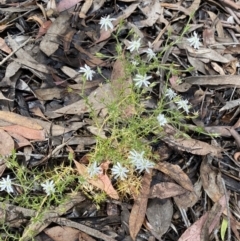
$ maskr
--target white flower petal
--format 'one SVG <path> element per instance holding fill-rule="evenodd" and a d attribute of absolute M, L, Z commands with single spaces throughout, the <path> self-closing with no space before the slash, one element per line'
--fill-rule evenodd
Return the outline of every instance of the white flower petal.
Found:
<path fill-rule="evenodd" d="M 159 123 L 160 126 L 165 126 L 163 125 L 167 124 L 167 120 L 164 115 L 165 114 L 159 114 L 157 117 L 157 119 Z"/>
<path fill-rule="evenodd" d="M 118 162 L 117 161 L 117 165 L 116 163 L 111 170 L 112 171 L 112 175 L 116 177 L 114 178 L 121 178 L 119 179 L 123 180 L 127 178 L 127 174 L 129 171 L 128 169 L 124 167 Z"/>
<path fill-rule="evenodd" d="M 0 182 L 0 189 L 1 187 L 0 191 L 4 191 L 4 190 L 8 192 L 9 193 L 14 192 L 12 186 L 12 182 L 9 175 L 7 175 L 7 178 L 2 178 L 2 180 Z"/>
<path fill-rule="evenodd" d="M 129 46 L 126 48 L 129 49 L 130 52 L 137 51 L 137 53 L 141 45 L 141 39 L 139 38 L 138 40 L 130 41 L 129 42 Z"/>
<path fill-rule="evenodd" d="M 148 87 L 150 84 L 151 83 L 147 80 L 151 79 L 151 76 L 147 76 L 145 73 L 145 75 L 141 75 L 137 74 L 133 80 L 133 81 L 137 82 L 135 84 L 135 86 L 139 88 L 143 86 Z"/>
<path fill-rule="evenodd" d="M 177 95 L 172 89 L 168 88 L 165 93 L 165 97 L 166 95 L 170 100 L 174 99 Z"/>
<path fill-rule="evenodd" d="M 42 187 L 45 192 L 46 192 L 47 196 L 48 196 L 55 193 L 55 185 L 52 179 L 51 181 L 47 180 L 45 183 L 41 184 Z"/>
<path fill-rule="evenodd" d="M 91 69 L 88 65 L 85 64 L 84 67 L 80 67 L 80 70 L 77 72 L 83 73 L 83 74 L 86 79 L 91 81 L 93 77 L 93 74 L 96 72 L 92 70 Z"/>
<path fill-rule="evenodd" d="M 128 158 L 132 160 L 131 161 L 132 165 L 134 165 L 136 170 L 139 172 L 141 172 L 145 170 L 145 171 L 149 172 L 149 169 L 154 167 L 155 164 L 151 162 L 143 157 L 144 153 L 145 152 L 138 152 L 134 150 L 130 151 L 129 154 L 130 154 Z"/>
<path fill-rule="evenodd" d="M 194 31 L 193 35 L 195 35 L 191 37 L 186 40 L 190 43 L 190 46 L 193 46 L 193 48 L 198 49 L 199 49 L 200 43 L 200 41 L 198 37 L 196 32 Z"/>
<path fill-rule="evenodd" d="M 117 20 L 114 18 L 110 18 L 110 15 L 106 16 L 108 17 L 102 17 L 99 23 L 101 25 L 101 29 L 104 28 L 106 32 L 108 29 L 108 28 L 111 29 L 115 28 L 114 27 L 112 23 L 112 21 Z"/>
<path fill-rule="evenodd" d="M 148 63 L 151 59 L 156 58 L 156 55 L 151 48 L 149 48 L 145 51 L 143 52 L 147 53 L 148 61 Z"/>
<path fill-rule="evenodd" d="M 176 103 L 178 106 L 178 108 L 182 109 L 188 114 L 189 113 L 189 109 L 191 106 L 187 104 L 189 104 L 188 100 L 178 100 L 180 101 L 176 101 Z"/>
<path fill-rule="evenodd" d="M 99 168 L 96 161 L 94 162 L 87 167 L 87 171 L 89 175 L 91 178 L 102 173 L 102 169 L 100 166 Z"/>

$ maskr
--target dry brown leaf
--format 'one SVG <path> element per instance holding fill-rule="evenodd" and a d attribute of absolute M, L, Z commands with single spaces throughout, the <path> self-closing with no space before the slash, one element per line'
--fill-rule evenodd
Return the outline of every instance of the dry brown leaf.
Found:
<path fill-rule="evenodd" d="M 55 99 L 59 99 L 63 96 L 61 96 L 62 90 L 56 87 L 56 86 L 53 88 L 43 88 L 34 90 L 34 92 L 39 100 L 51 100 L 55 98 Z"/>
<path fill-rule="evenodd" d="M 38 63 L 34 61 L 30 61 L 26 59 L 22 59 L 18 58 L 13 60 L 19 63 L 24 66 L 28 67 L 29 69 L 33 69 L 46 74 L 50 74 L 50 68 L 53 73 L 56 71 L 47 66 L 43 64 Z"/>
<path fill-rule="evenodd" d="M 240 80 L 238 75 L 227 75 L 223 76 L 217 75 L 214 75 L 210 76 L 194 76 L 188 77 L 184 79 L 184 82 L 188 83 L 192 85 L 207 85 L 205 86 L 211 85 L 215 86 L 224 85 L 232 85 L 238 87 L 240 87 Z"/>
<path fill-rule="evenodd" d="M 48 120 L 44 115 L 39 107 L 34 107 L 30 109 L 31 113 L 36 116 L 40 117 L 45 120 L 48 121 Z"/>
<path fill-rule="evenodd" d="M 146 19 L 142 20 L 138 23 L 137 24 L 138 26 L 145 27 L 153 26 L 159 18 L 159 17 L 161 14 L 161 5 L 159 1 L 157 0 L 152 0 L 154 1 L 150 1 L 149 4 L 146 4 L 142 6 L 144 7 L 139 7 L 144 15 L 146 16 Z"/>
<path fill-rule="evenodd" d="M 217 21 L 216 25 L 216 29 L 218 36 L 219 37 L 224 38 L 224 32 L 223 27 L 221 21 Z M 209 15 L 212 21 L 213 23 L 217 17 L 218 19 L 218 16 L 214 13 L 210 11 L 207 11 L 207 12 Z"/>
<path fill-rule="evenodd" d="M 240 136 L 238 132 L 233 128 L 230 128 L 229 131 L 231 133 L 232 137 L 234 137 L 236 143 L 239 149 L 240 147 Z"/>
<path fill-rule="evenodd" d="M 35 140 L 45 140 L 45 131 L 43 130 L 39 130 L 33 129 L 18 125 L 12 125 L 8 126 L 0 127 L 0 129 L 2 129 L 6 131 L 15 133 L 20 135 L 28 139 Z"/>
<path fill-rule="evenodd" d="M 204 158 L 201 164 L 200 170 L 200 174 L 203 186 L 203 187 L 205 191 L 212 201 L 217 202 L 224 194 L 224 189 L 221 178 L 221 173 L 217 170 L 213 169 L 208 162 L 208 158 L 210 158 L 208 156 Z"/>
<path fill-rule="evenodd" d="M 89 95 L 88 100 L 92 107 L 96 112 L 97 113 L 99 112 L 107 106 L 105 105 L 112 102 L 114 98 L 112 90 L 112 85 L 109 83 L 100 86 Z M 65 114 L 80 114 L 89 112 L 91 110 L 89 106 L 90 105 L 87 105 L 85 100 L 81 100 L 72 104 L 59 109 L 53 112 Z"/>
<path fill-rule="evenodd" d="M 10 54 L 12 51 L 8 46 L 3 38 L 0 37 L 0 49 L 6 53 Z"/>
<path fill-rule="evenodd" d="M 0 162 L 0 177 L 1 177 L 5 170 L 7 166 L 6 167 L 6 162 L 3 157 L 2 159 L 1 157 Z M 2 215 L 0 213 L 0 217 L 3 221 L 4 220 L 2 216 L 1 218 Z"/>
<path fill-rule="evenodd" d="M 0 100 L 15 101 L 13 100 L 12 100 L 8 98 L 6 98 L 3 94 L 1 90 L 0 93 Z"/>
<path fill-rule="evenodd" d="M 10 25 L 4 24 L 0 26 L 0 32 L 2 32 L 7 28 L 13 25 L 14 24 L 8 24 Z"/>
<path fill-rule="evenodd" d="M 86 0 L 81 8 L 81 10 L 79 14 L 79 18 L 84 18 L 88 17 L 86 15 L 90 8 L 91 8 L 93 1 L 94 0 Z"/>
<path fill-rule="evenodd" d="M 224 51 L 225 54 L 240 54 L 240 44 L 235 44 L 237 45 L 231 45 L 227 46 L 225 50 Z"/>
<path fill-rule="evenodd" d="M 173 197 L 176 204 L 178 207 L 186 210 L 187 208 L 192 207 L 196 204 L 201 197 L 202 191 L 202 183 L 203 182 L 199 181 L 194 184 L 194 192 L 188 191 L 181 195 Z"/>
<path fill-rule="evenodd" d="M 37 130 L 42 130 L 42 127 L 34 120 L 36 119 L 26 117 L 21 115 L 10 112 L 4 111 L 0 111 L 0 120 L 1 120 L 25 127 Z"/>
<path fill-rule="evenodd" d="M 186 44 L 184 45 L 189 55 L 189 56 L 194 57 L 198 59 L 202 60 L 204 59 L 207 64 L 210 60 L 218 62 L 223 63 L 228 63 L 229 61 L 229 60 L 221 55 L 216 51 L 212 49 L 202 48 L 198 50 L 195 49 L 191 47 Z"/>
<path fill-rule="evenodd" d="M 168 182 L 164 182 L 156 184 L 155 185 L 151 187 L 150 194 L 149 198 L 153 198 L 158 197 L 156 198 L 163 199 L 173 197 L 179 195 L 180 195 L 186 192 L 187 190 L 178 185 L 174 183 Z"/>
<path fill-rule="evenodd" d="M 208 28 L 210 27 L 205 27 L 203 30 L 202 37 L 203 35 L 203 41 L 204 47 L 209 47 L 207 46 L 212 45 L 216 43 L 215 38 L 215 29 L 214 27 Z"/>
<path fill-rule="evenodd" d="M 185 231 L 178 240 L 179 241 L 188 241 L 192 240 L 197 241 L 201 241 L 201 231 L 205 223 L 208 219 L 209 212 L 207 213 L 206 213 L 198 220 Z M 211 222 L 208 227 L 208 235 L 212 232 L 215 225 L 219 220 L 222 213 L 225 208 L 226 204 L 226 198 L 224 195 L 215 205 L 212 209 L 215 209 L 217 205 L 220 205 L 220 208 L 219 208 L 216 216 L 211 221 Z"/>
<path fill-rule="evenodd" d="M 98 179 L 102 181 L 104 185 L 104 189 L 103 189 L 106 193 L 108 195 L 112 198 L 115 199 L 119 199 L 119 196 L 117 192 L 113 187 L 110 179 L 106 174 L 101 174 L 97 177 L 100 178 Z"/>
<path fill-rule="evenodd" d="M 55 227 L 49 228 L 44 230 L 44 231 L 49 237 L 55 241 L 66 241 L 66 240 L 70 241 L 74 241 L 78 240 L 78 239 L 80 232 L 79 230 L 70 227 L 64 226 L 65 227 L 57 226 Z"/>
<path fill-rule="evenodd" d="M 151 233 L 154 235 L 157 240 L 161 240 L 162 235 L 166 233 L 170 227 L 173 214 L 173 205 L 171 200 L 170 199 L 162 200 L 155 198 L 156 199 L 149 200 L 148 205 L 146 212 L 146 214 L 148 221 L 147 225 L 150 229 Z"/>
<path fill-rule="evenodd" d="M 189 54 L 187 54 L 188 60 L 192 66 L 193 66 L 195 70 L 199 71 L 204 74 L 206 75 L 207 73 L 205 68 L 205 64 L 201 61 L 200 61 L 196 58 L 190 57 Z M 190 87 L 191 87 L 191 86 L 189 83 Z"/>
<path fill-rule="evenodd" d="M 191 15 L 192 11 L 191 13 L 192 9 L 190 9 L 190 11 L 182 6 L 181 6 L 178 4 L 165 3 L 161 3 L 161 5 L 162 7 L 178 11 L 182 12 L 187 15 L 189 15 L 187 16 Z"/>
<path fill-rule="evenodd" d="M 26 146 L 31 146 L 31 145 L 30 141 L 29 141 L 21 135 L 18 134 L 13 132 L 7 131 L 11 136 L 12 137 L 13 137 L 16 143 L 16 149 L 19 148 Z"/>
<path fill-rule="evenodd" d="M 172 76 L 169 80 L 169 81 L 171 84 L 172 88 L 178 92 L 182 93 L 186 92 L 191 88 L 191 84 L 185 83 L 179 84 L 176 82 L 180 79 L 179 78 L 178 76 Z"/>
<path fill-rule="evenodd" d="M 178 165 L 174 165 L 170 163 L 166 162 L 159 162 L 154 168 L 164 173 L 169 176 L 184 188 L 190 191 L 194 191 L 193 186 L 191 181 L 188 177 L 182 170 Z"/>
<path fill-rule="evenodd" d="M 221 75 L 225 75 L 225 73 L 222 67 L 216 63 L 215 62 L 211 62 L 211 64 L 214 70 L 220 74 Z"/>
<path fill-rule="evenodd" d="M 36 39 L 40 38 L 42 36 L 45 34 L 46 34 L 52 23 L 52 21 L 48 20 L 49 21 L 45 21 L 40 27 L 38 31 L 38 33 L 36 37 Z"/>
<path fill-rule="evenodd" d="M 119 199 L 118 193 L 116 191 L 113 187 L 111 181 L 107 175 L 105 174 L 101 174 L 99 175 L 95 178 L 89 178 L 89 174 L 87 172 L 87 167 L 84 165 L 74 160 L 74 162 L 80 175 L 88 179 L 86 180 L 94 186 L 106 192 L 111 198 L 115 199 Z"/>
<path fill-rule="evenodd" d="M 70 0 L 72 1 L 66 0 L 61 0 L 63 1 L 59 1 L 59 3 L 57 5 L 57 10 L 60 12 L 62 12 L 69 9 L 74 6 L 80 2 L 84 1 L 82 0 Z"/>
<path fill-rule="evenodd" d="M 12 138 L 8 133 L 1 129 L 0 130 L 0 154 L 1 156 L 10 155 L 14 149 L 14 142 Z"/>
<path fill-rule="evenodd" d="M 229 128 L 232 128 L 229 126 L 207 126 L 203 128 L 205 129 L 204 130 L 209 133 L 216 134 L 217 134 L 224 137 L 230 137 L 231 135 L 229 131 Z"/>
<path fill-rule="evenodd" d="M 107 0 L 95 0 L 93 1 L 92 12 L 94 12 L 101 8 L 106 1 Z"/>
<path fill-rule="evenodd" d="M 48 56 L 50 56 L 58 49 L 60 41 L 59 36 L 62 36 L 69 28 L 69 23 L 71 16 L 71 14 L 67 14 L 69 13 L 67 11 L 58 16 L 56 19 L 51 25 L 48 30 L 46 35 L 43 38 L 43 39 L 40 44 L 40 49 Z M 61 3 L 66 2 L 64 1 L 59 2 Z M 71 1 L 67 1 L 69 3 L 71 3 Z"/>
<path fill-rule="evenodd" d="M 134 241 L 139 231 L 140 230 L 144 220 L 147 207 L 148 197 L 150 190 L 150 185 L 152 178 L 152 171 L 151 169 L 150 173 L 145 172 L 145 173 L 142 180 L 142 185 L 140 193 L 136 199 L 135 198 L 134 204 L 132 208 L 129 220 L 129 226 L 130 236 Z"/>
<path fill-rule="evenodd" d="M 33 15 L 27 19 L 27 21 L 32 20 L 36 22 L 41 26 L 43 26 L 44 22 L 44 20 L 38 15 Z"/>
<path fill-rule="evenodd" d="M 194 154 L 204 156 L 208 154 L 209 154 L 220 157 L 222 149 L 218 147 L 213 146 L 205 142 L 189 138 L 175 138 L 172 136 L 168 137 L 164 137 L 163 140 L 165 142 L 169 145 L 179 150 L 188 152 Z"/>
<path fill-rule="evenodd" d="M 193 14 L 196 10 L 197 12 L 198 7 L 199 8 L 201 0 L 194 0 L 189 8 L 187 8 L 188 11 Z"/>
<path fill-rule="evenodd" d="M 74 46 L 79 52 L 86 55 L 87 57 L 88 58 L 84 59 L 87 65 L 91 67 L 94 67 L 99 66 L 97 67 L 104 66 L 108 66 L 108 63 L 104 61 L 99 58 L 98 58 L 93 55 L 88 51 L 87 51 L 83 48 L 77 43 L 75 43 Z"/>

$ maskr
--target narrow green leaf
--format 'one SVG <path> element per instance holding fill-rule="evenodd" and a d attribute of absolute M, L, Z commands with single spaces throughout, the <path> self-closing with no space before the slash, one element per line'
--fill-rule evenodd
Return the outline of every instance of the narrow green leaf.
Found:
<path fill-rule="evenodd" d="M 223 218 L 221 226 L 221 239 L 224 240 L 225 234 L 228 226 L 228 222 L 226 218 Z"/>

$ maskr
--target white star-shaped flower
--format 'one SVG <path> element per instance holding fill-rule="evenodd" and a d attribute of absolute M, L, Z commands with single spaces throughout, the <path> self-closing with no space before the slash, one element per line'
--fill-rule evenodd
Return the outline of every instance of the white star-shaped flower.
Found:
<path fill-rule="evenodd" d="M 132 65 L 136 66 L 140 64 L 135 60 L 133 60 L 131 61 Z"/>
<path fill-rule="evenodd" d="M 192 48 L 199 49 L 200 43 L 199 37 L 198 37 L 196 32 L 194 30 L 193 36 L 187 39 L 187 41 L 191 44 L 189 45 L 194 47 Z"/>
<path fill-rule="evenodd" d="M 83 73 L 83 74 L 86 79 L 91 81 L 93 77 L 93 74 L 96 72 L 92 70 L 91 69 L 88 65 L 85 64 L 84 67 L 80 67 L 80 70 L 77 72 Z"/>
<path fill-rule="evenodd" d="M 159 114 L 157 117 L 157 119 L 159 123 L 160 126 L 165 126 L 163 125 L 167 124 L 167 120 L 164 115 L 165 114 Z"/>
<path fill-rule="evenodd" d="M 135 84 L 135 86 L 139 88 L 143 86 L 148 87 L 150 84 L 151 83 L 147 80 L 151 79 L 151 76 L 147 76 L 145 73 L 145 75 L 141 75 L 137 74 L 133 80 L 133 81 L 137 82 Z"/>
<path fill-rule="evenodd" d="M 135 169 L 139 171 L 139 173 L 143 171 L 145 171 L 149 173 L 149 169 L 154 167 L 155 165 L 154 163 L 149 161 L 148 159 L 143 158 L 141 159 L 140 159 L 138 163 L 135 165 Z"/>
<path fill-rule="evenodd" d="M 149 48 L 145 51 L 144 51 L 147 55 L 148 61 L 147 59 L 148 63 L 151 59 L 156 58 L 156 55 L 151 48 Z"/>
<path fill-rule="evenodd" d="M 0 191 L 3 191 L 4 190 L 8 192 L 9 193 L 14 192 L 12 187 L 12 183 L 10 178 L 8 174 L 6 179 L 4 178 L 3 177 L 1 181 L 0 182 L 0 189 L 1 187 Z"/>
<path fill-rule="evenodd" d="M 187 104 L 189 104 L 188 100 L 178 100 L 180 101 L 176 101 L 176 103 L 178 106 L 178 108 L 182 108 L 187 114 L 189 113 L 189 109 L 191 106 Z"/>
<path fill-rule="evenodd" d="M 138 152 L 134 150 L 133 150 L 128 153 L 131 154 L 127 157 L 131 160 L 131 163 L 135 165 L 135 163 L 139 161 L 139 159 L 142 159 L 144 154 L 144 151 L 140 152 Z"/>
<path fill-rule="evenodd" d="M 131 154 L 127 157 L 131 160 L 132 165 L 134 165 L 136 170 L 140 172 L 144 171 L 144 170 L 148 172 L 149 172 L 149 169 L 154 167 L 156 165 L 143 157 L 144 153 L 144 151 L 140 152 L 138 152 L 134 150 L 133 150 L 128 153 Z"/>
<path fill-rule="evenodd" d="M 128 47 L 126 48 L 129 49 L 130 52 L 137 51 L 137 53 L 141 45 L 141 38 L 137 39 L 139 40 L 129 41 L 129 43 L 130 43 Z"/>
<path fill-rule="evenodd" d="M 111 170 L 113 175 L 116 177 L 114 178 L 121 178 L 119 179 L 123 180 L 127 178 L 127 173 L 130 171 L 125 167 L 123 167 L 118 161 L 117 164 L 115 164 Z"/>
<path fill-rule="evenodd" d="M 44 191 L 46 192 L 47 196 L 48 196 L 55 193 L 55 185 L 53 180 L 50 181 L 48 180 L 44 183 L 40 185 L 42 186 Z"/>
<path fill-rule="evenodd" d="M 87 171 L 90 177 L 91 178 L 102 173 L 102 168 L 97 166 L 97 162 L 96 161 L 94 162 L 87 167 Z"/>
<path fill-rule="evenodd" d="M 177 95 L 172 89 L 168 88 L 165 93 L 165 97 L 166 96 L 171 100 L 177 96 Z"/>
<path fill-rule="evenodd" d="M 101 19 L 99 23 L 101 26 L 100 28 L 102 29 L 103 27 L 105 30 L 106 31 L 109 29 L 107 28 L 111 29 L 115 28 L 114 27 L 112 23 L 112 21 L 117 20 L 114 18 L 110 18 L 110 15 L 106 16 L 108 17 L 101 17 Z"/>

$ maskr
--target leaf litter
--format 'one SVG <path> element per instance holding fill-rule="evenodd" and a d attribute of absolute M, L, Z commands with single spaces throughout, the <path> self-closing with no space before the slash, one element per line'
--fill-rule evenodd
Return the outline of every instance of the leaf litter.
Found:
<path fill-rule="evenodd" d="M 43 195 L 34 173 L 35 169 L 46 174 L 45 178 L 51 179 L 50 172 L 63 165 L 67 173 L 67 162 L 71 167 L 71 175 L 76 177 L 63 192 L 67 197 L 72 192 L 81 197 L 64 205 L 52 201 L 55 207 L 45 206 L 47 195 L 37 210 L 26 209 L 24 202 L 9 204 L 7 195 L 2 189 L 1 210 L 9 214 L 2 217 L 4 224 L 0 229 L 1 237 L 8 241 L 13 234 L 20 240 L 30 240 L 32 233 L 40 240 L 47 236 L 53 240 L 64 240 L 65 235 L 71 240 L 121 240 L 129 238 L 137 240 L 141 237 L 147 239 L 170 240 L 217 240 L 224 236 L 229 240 L 239 239 L 239 171 L 238 155 L 240 146 L 239 129 L 239 76 L 239 3 L 228 0 L 219 2 L 213 0 L 205 2 L 200 0 L 186 1 L 138 1 L 126 0 L 110 2 L 105 0 L 95 1 L 68 1 L 62 0 L 45 2 L 23 1 L 19 3 L 10 3 L 2 0 L 0 47 L 1 51 L 0 114 L 0 152 L 1 156 L 0 171 L 1 177 L 12 176 L 15 200 L 28 191 L 16 182 L 17 178 L 16 172 L 24 171 L 32 189 L 31 196 Z M 108 153 L 103 153 L 99 166 L 103 173 L 91 178 L 87 175 L 87 167 L 93 150 L 98 148 L 98 140 L 108 140 L 112 149 L 119 145 L 119 138 L 112 140 L 113 130 L 106 123 L 110 115 L 109 108 L 113 102 L 119 102 L 118 108 L 121 114 L 115 125 L 120 124 L 122 131 L 126 130 L 124 120 L 128 119 L 137 121 L 139 107 L 129 100 L 129 105 L 121 105 L 121 100 L 127 99 L 133 91 L 133 79 L 123 62 L 130 58 L 136 66 L 136 71 L 142 71 L 137 62 L 148 61 L 150 50 L 160 58 L 159 65 L 171 68 L 151 69 L 149 76 L 155 80 L 157 86 L 149 86 L 147 100 L 139 102 L 141 107 L 145 105 L 140 117 L 144 119 L 149 110 L 154 110 L 164 94 L 165 86 L 171 87 L 183 100 L 188 100 L 191 110 L 183 121 L 186 126 L 168 123 L 160 132 L 152 129 L 149 136 L 141 136 L 141 141 L 154 155 L 155 165 L 153 169 L 140 175 L 131 181 L 129 176 L 137 174 L 135 169 L 129 169 L 128 196 L 121 196 L 121 186 L 111 175 L 111 167 L 120 157 L 116 155 L 116 160 L 108 160 Z M 104 204 L 112 201 L 122 213 L 121 218 L 107 214 Z M 78 69 L 88 65 L 94 72 L 92 81 L 85 81 Z M 129 44 L 141 37 L 138 60 L 135 53 L 128 54 Z M 105 31 L 99 24 L 100 19 L 109 15 L 113 18 L 112 27 Z M 111 220 L 97 230 L 96 225 L 103 217 Z M 129 150 L 120 146 L 121 152 L 125 158 L 124 164 L 128 164 L 127 154 Z M 199 48 L 194 48 L 189 38 L 198 37 Z M 219 232 L 223 219 L 228 221 L 224 234 Z M 13 167 L 9 159 L 13 154 L 20 165 Z M 174 111 L 180 109 L 176 103 L 172 103 L 167 107 Z M 152 135 L 158 136 L 158 142 L 153 145 L 150 140 Z M 92 201 L 91 206 L 84 203 L 86 196 Z M 95 197 L 101 199 L 101 195 L 105 197 L 102 202 L 97 203 Z M 76 211 L 81 203 L 84 210 Z M 102 129 L 93 120 L 98 119 Z M 189 27 L 182 37 L 185 26 Z M 75 222 L 75 218 L 79 218 L 79 223 Z M 121 51 L 117 51 L 120 43 Z M 147 65 L 152 65 L 151 59 Z M 10 233 L 5 233 L 6 227 Z"/>

